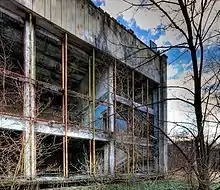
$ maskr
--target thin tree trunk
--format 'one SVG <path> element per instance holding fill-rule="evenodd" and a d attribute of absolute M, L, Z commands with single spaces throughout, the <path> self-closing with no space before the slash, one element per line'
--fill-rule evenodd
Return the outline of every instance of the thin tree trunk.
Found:
<path fill-rule="evenodd" d="M 208 160 L 206 158 L 207 156 L 202 153 L 200 144 L 200 140 L 197 139 L 196 142 L 195 144 L 196 148 L 196 158 L 198 173 L 198 177 L 197 175 L 199 185 L 198 190 L 210 190 L 210 186 L 209 173 L 209 167 Z M 196 137 L 198 138 L 200 136 Z"/>

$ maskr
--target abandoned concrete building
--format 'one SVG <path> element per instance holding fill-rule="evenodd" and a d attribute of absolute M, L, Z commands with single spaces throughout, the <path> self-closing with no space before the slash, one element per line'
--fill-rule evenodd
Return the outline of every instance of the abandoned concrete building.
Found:
<path fill-rule="evenodd" d="M 155 45 L 149 47 L 138 39 L 131 30 L 128 30 L 89 0 L 54 0 L 50 1 L 40 0 L 0 0 L 0 147 L 0 177 L 7 177 L 50 178 L 56 177 L 72 179 L 77 176 L 107 176 L 118 177 L 130 174 L 147 176 L 151 175 L 164 174 L 167 169 L 167 143 L 163 134 L 166 133 L 166 97 L 167 57 L 158 52 Z"/>

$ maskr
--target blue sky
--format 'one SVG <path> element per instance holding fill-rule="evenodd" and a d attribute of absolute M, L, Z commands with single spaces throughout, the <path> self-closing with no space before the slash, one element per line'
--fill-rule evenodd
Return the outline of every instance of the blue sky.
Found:
<path fill-rule="evenodd" d="M 103 6 L 105 6 L 105 0 L 92 0 L 94 4 L 98 7 Z"/>
<path fill-rule="evenodd" d="M 140 39 L 148 45 L 150 40 L 154 41 L 159 39 L 160 36 L 165 35 L 165 31 L 162 29 L 162 25 L 158 25 L 156 29 L 156 32 L 153 32 L 152 29 L 142 29 L 137 25 L 136 20 L 132 18 L 133 19 L 128 20 L 128 21 L 124 19 L 123 15 L 119 15 L 121 16 L 117 16 L 116 18 L 119 23 L 123 25 L 128 29 L 132 29 L 135 33 L 139 39 Z"/>

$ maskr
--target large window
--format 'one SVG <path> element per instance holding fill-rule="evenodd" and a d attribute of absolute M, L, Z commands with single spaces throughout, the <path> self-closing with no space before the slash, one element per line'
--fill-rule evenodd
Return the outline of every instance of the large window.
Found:
<path fill-rule="evenodd" d="M 23 115 L 23 95 L 24 75 L 23 42 L 24 24 L 21 22 L 12 18 L 4 13 L 0 13 L 0 112 L 2 112 L 16 115 L 21 116 Z"/>

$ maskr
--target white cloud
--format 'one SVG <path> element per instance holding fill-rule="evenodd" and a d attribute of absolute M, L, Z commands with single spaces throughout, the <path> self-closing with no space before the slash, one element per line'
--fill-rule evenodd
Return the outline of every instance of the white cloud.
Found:
<path fill-rule="evenodd" d="M 192 107 L 189 105 L 180 101 L 174 101 L 170 100 L 172 101 L 168 101 L 168 121 L 175 122 L 192 122 L 193 124 L 193 120 L 195 117 Z M 177 86 L 187 88 L 193 90 L 192 87 L 192 80 L 188 80 L 187 84 L 186 82 L 186 78 L 190 79 L 190 73 L 188 72 L 183 72 L 179 75 L 178 79 L 174 79 L 168 80 L 168 86 Z M 181 98 L 185 100 L 190 100 L 193 98 L 192 96 L 187 90 L 174 88 L 168 88 L 168 98 L 174 98 L 176 97 Z M 168 66 L 168 70 L 170 67 L 171 73 L 176 74 L 177 72 L 177 70 L 172 66 Z M 168 130 L 170 130 L 174 127 L 173 126 L 172 124 L 168 124 Z M 175 130 L 172 131 L 172 133 L 180 129 L 180 127 L 176 127 Z"/>
<path fill-rule="evenodd" d="M 172 78 L 173 77 L 178 73 L 177 69 L 175 69 L 174 65 L 171 64 L 167 66 L 167 72 L 168 78 Z"/>
<path fill-rule="evenodd" d="M 145 11 L 144 9 L 139 9 L 135 8 L 127 9 L 131 6 L 125 2 L 121 0 L 106 0 L 105 5 L 105 6 L 100 7 L 107 12 L 112 16 L 115 17 L 119 15 L 119 14 L 123 14 L 124 20 L 125 18 L 128 22 L 131 18 L 134 18 L 136 21 L 138 26 L 143 29 L 156 28 L 159 23 L 158 22 L 158 14 L 154 12 Z M 134 0 L 131 2 L 136 3 L 134 2 L 139 2 L 138 0 Z M 124 10 L 129 9 L 126 11 Z"/>

